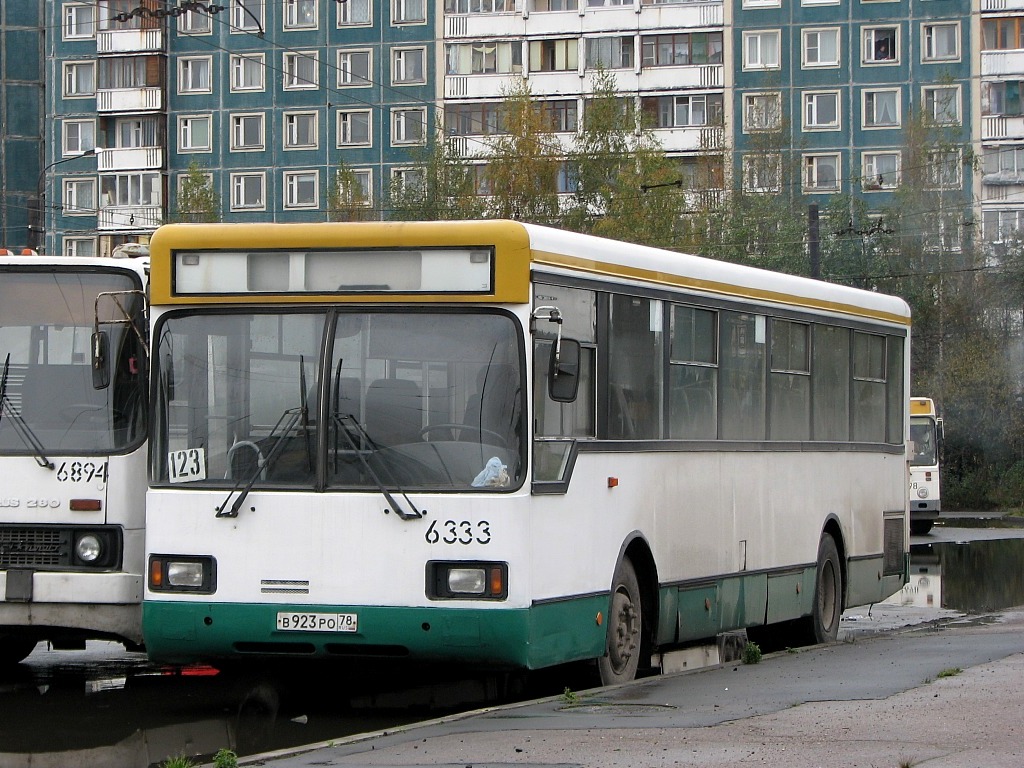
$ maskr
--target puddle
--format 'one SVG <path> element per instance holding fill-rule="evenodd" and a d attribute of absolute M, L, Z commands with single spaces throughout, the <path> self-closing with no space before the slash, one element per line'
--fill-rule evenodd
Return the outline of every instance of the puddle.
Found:
<path fill-rule="evenodd" d="M 938 542 L 930 544 L 912 544 L 910 556 L 910 580 L 903 590 L 887 602 L 910 606 L 950 609 L 967 613 L 980 613 L 1024 605 L 1024 538 L 970 541 L 972 542 Z"/>

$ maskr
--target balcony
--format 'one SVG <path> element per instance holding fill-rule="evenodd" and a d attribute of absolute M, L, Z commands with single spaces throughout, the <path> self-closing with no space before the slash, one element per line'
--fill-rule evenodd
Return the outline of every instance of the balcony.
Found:
<path fill-rule="evenodd" d="M 980 6 L 981 12 L 992 12 L 1011 11 L 1024 9 L 1024 0 L 981 0 Z"/>
<path fill-rule="evenodd" d="M 1024 74 L 1024 50 L 1000 50 L 996 51 L 981 51 L 981 76 L 993 76 L 1016 75 Z"/>
<path fill-rule="evenodd" d="M 97 153 L 99 172 L 145 170 L 158 170 L 163 167 L 164 153 L 163 147 L 139 147 L 137 148 L 112 148 L 102 149 Z"/>
<path fill-rule="evenodd" d="M 160 111 L 163 107 L 162 89 L 158 87 L 142 87 L 138 88 L 116 89 L 101 89 L 97 91 L 97 111 L 101 113 Z"/>
<path fill-rule="evenodd" d="M 117 54 L 151 52 L 159 52 L 163 50 L 163 35 L 161 29 L 120 29 L 118 30 L 100 30 L 97 35 L 97 52 L 101 54 Z"/>
<path fill-rule="evenodd" d="M 162 206 L 139 206 L 105 206 L 100 209 L 98 219 L 98 227 L 99 231 L 142 232 L 154 230 L 162 224 Z"/>

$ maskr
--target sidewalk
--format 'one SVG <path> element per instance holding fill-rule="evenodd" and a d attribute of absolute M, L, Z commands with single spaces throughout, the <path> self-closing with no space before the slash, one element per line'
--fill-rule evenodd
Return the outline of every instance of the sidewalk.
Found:
<path fill-rule="evenodd" d="M 993 768 L 1024 765 L 1024 610 L 1006 611 L 988 617 L 960 618 L 937 624 L 918 612 L 928 610 L 876 605 L 870 612 L 850 611 L 843 625 L 845 642 L 767 656 L 757 666 L 732 663 L 702 670 L 648 679 L 622 686 L 476 712 L 281 753 L 242 758 L 240 764 L 284 768 L 323 766 L 430 766 L 492 768 L 519 766 L 622 768 L 781 766 L 792 768 L 833 765 L 879 768 L 926 764 L 932 768 Z M 889 634 L 875 634 L 884 627 L 918 626 Z"/>

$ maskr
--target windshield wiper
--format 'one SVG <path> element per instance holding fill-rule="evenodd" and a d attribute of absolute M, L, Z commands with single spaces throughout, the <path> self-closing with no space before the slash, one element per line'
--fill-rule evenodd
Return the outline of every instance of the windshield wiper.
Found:
<path fill-rule="evenodd" d="M 16 411 L 6 393 L 9 374 L 10 352 L 6 357 L 0 382 L 0 418 L 6 412 L 12 423 L 15 431 L 25 446 L 33 451 L 35 461 L 40 467 L 51 470 L 55 469 L 54 463 L 49 460 L 45 454 L 45 450 L 41 442 L 18 411 Z"/>
<path fill-rule="evenodd" d="M 285 410 L 282 414 L 266 439 L 277 437 L 264 461 L 257 461 L 252 473 L 246 478 L 241 478 L 229 492 L 228 496 L 220 506 L 216 507 L 216 517 L 237 517 L 242 504 L 261 473 L 271 467 L 285 444 L 285 439 L 302 416 L 302 407 Z M 227 506 L 236 492 L 240 493 L 228 510 Z"/>
<path fill-rule="evenodd" d="M 387 502 L 391 510 L 402 520 L 421 519 L 425 513 L 419 509 L 395 480 L 393 474 L 391 478 L 394 488 L 405 500 L 413 511 L 408 513 L 398 502 L 370 465 L 362 451 L 349 433 L 345 421 L 349 422 L 364 441 L 378 450 L 376 444 L 358 421 L 354 415 L 335 413 L 333 419 L 338 431 L 344 435 L 346 440 L 359 459 L 363 467 Z"/>

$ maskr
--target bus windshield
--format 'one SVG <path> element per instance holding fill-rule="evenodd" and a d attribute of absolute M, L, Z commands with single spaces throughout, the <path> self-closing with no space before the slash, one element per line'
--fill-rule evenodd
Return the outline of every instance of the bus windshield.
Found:
<path fill-rule="evenodd" d="M 99 293 L 140 291 L 136 278 L 124 272 L 22 269 L 4 270 L 0 284 L 0 364 L 7 363 L 7 377 L 0 419 L 0 454 L 121 452 L 139 443 L 145 436 L 146 397 L 143 352 L 138 334 L 145 328 L 143 301 L 137 293 L 121 300 L 136 328 L 130 328 L 113 302 L 100 300 L 100 322 L 109 335 L 110 386 L 100 389 L 93 388 L 90 346 Z"/>
<path fill-rule="evenodd" d="M 173 312 L 160 319 L 154 363 L 157 400 L 153 482 L 178 484 L 182 487 L 306 487 L 311 489 L 352 490 L 499 491 L 519 487 L 524 472 L 522 338 L 512 317 L 499 311 L 223 311 L 213 312 Z"/>
<path fill-rule="evenodd" d="M 910 425 L 910 436 L 913 447 L 911 458 L 911 466 L 932 466 L 937 464 L 937 455 L 936 422 L 929 417 L 912 417 Z"/>

